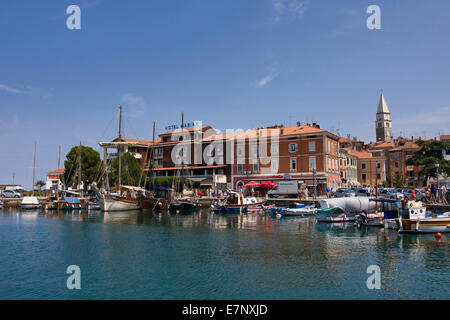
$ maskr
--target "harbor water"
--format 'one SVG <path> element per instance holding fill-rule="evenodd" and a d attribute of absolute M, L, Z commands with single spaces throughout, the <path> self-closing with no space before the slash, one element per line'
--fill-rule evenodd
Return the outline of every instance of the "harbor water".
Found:
<path fill-rule="evenodd" d="M 352 224 L 316 224 L 314 217 L 275 218 L 269 215 L 251 214 L 241 216 L 213 214 L 207 209 L 193 213 L 176 214 L 144 212 L 89 213 L 83 212 L 68 213 L 4 211 L 0 212 L 0 299 L 289 299 L 448 299 L 450 295 L 450 270 L 449 235 L 444 235 L 439 243 L 432 235 L 402 235 L 393 230 L 388 231 L 378 228 L 359 228 Z M 81 289 L 68 290 L 66 268 L 71 265 L 79 266 L 81 271 Z M 371 275 L 367 270 L 372 265 L 380 267 L 380 289 L 369 289 L 366 282 Z"/>

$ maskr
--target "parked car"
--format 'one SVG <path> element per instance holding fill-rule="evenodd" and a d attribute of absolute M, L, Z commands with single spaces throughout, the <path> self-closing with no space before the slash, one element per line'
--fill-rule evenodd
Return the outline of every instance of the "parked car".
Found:
<path fill-rule="evenodd" d="M 385 188 L 387 189 L 380 189 L 379 196 L 383 198 L 392 199 L 403 199 L 404 197 L 404 195 L 396 190 L 397 189 L 389 189 Z"/>
<path fill-rule="evenodd" d="M 412 190 L 415 190 L 415 200 L 420 201 L 424 201 L 426 200 L 426 196 L 424 190 L 419 188 L 415 189 L 411 189 L 407 188 L 409 189 L 403 189 L 402 194 L 404 195 L 404 199 L 407 200 L 411 200 L 412 198 Z"/>
<path fill-rule="evenodd" d="M 19 192 L 12 190 L 4 190 L 1 195 L 2 198 L 21 198 L 22 196 Z"/>
<path fill-rule="evenodd" d="M 416 190 L 416 201 L 419 201 L 426 202 L 426 198 L 425 189 L 419 188 L 417 189 Z"/>
<path fill-rule="evenodd" d="M 336 197 L 353 197 L 355 196 L 355 192 L 354 191 L 350 189 L 341 188 L 334 192 L 333 196 Z"/>
<path fill-rule="evenodd" d="M 366 188 L 361 188 L 357 190 L 356 195 L 357 196 L 362 197 L 360 196 L 369 197 L 371 195 L 368 189 Z"/>

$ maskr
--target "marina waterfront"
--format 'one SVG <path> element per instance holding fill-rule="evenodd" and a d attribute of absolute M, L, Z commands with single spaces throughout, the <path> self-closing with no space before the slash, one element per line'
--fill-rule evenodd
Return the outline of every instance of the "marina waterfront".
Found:
<path fill-rule="evenodd" d="M 5 299 L 290 299 L 448 299 L 450 292 L 450 259 L 448 235 L 437 241 L 433 234 L 410 235 L 380 228 L 358 227 L 354 224 L 318 224 L 313 217 L 293 217 L 277 219 L 270 215 L 255 214 L 241 215 L 212 214 L 207 208 L 193 213 L 113 212 L 81 212 L 64 213 L 36 211 L 1 211 L 0 216 L 0 298 Z M 66 285 L 67 277 L 66 270 L 72 264 L 81 268 L 81 290 L 69 290 Z M 370 265 L 379 265 L 381 272 L 381 289 L 369 290 L 366 283 L 370 275 L 366 271 Z"/>

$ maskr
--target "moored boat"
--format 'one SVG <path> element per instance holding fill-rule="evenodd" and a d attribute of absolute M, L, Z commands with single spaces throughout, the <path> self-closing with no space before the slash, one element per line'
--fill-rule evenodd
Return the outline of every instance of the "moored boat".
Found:
<path fill-rule="evenodd" d="M 152 211 L 168 210 L 170 206 L 170 201 L 173 190 L 169 188 L 165 188 L 156 186 L 153 186 L 151 193 L 147 191 L 142 193 L 139 198 L 139 205 L 142 210 L 154 210 Z"/>
<path fill-rule="evenodd" d="M 70 196 L 64 196 L 60 198 L 60 199 L 56 201 L 57 209 L 60 210 L 70 211 L 73 210 L 86 210 L 88 205 L 88 202 L 86 198 L 82 198 Z"/>
<path fill-rule="evenodd" d="M 355 222 L 357 218 L 356 218 L 355 214 L 350 213 L 346 213 L 342 208 L 338 207 L 331 207 L 333 208 L 328 208 L 318 209 L 315 215 L 317 220 L 317 222 L 334 223 L 338 223 Z"/>
<path fill-rule="evenodd" d="M 429 217 L 424 207 L 415 206 L 411 206 L 409 205 L 404 209 L 402 214 L 399 219 L 400 226 L 399 231 L 401 233 L 437 233 L 450 232 L 450 216 L 444 215 L 446 216 Z"/>
<path fill-rule="evenodd" d="M 28 197 L 24 197 L 21 203 L 21 208 L 24 210 L 33 209 L 37 209 L 41 207 L 41 205 L 37 197 L 33 196 L 26 196 Z"/>
<path fill-rule="evenodd" d="M 280 214 L 284 216 L 298 216 L 313 215 L 317 213 L 317 209 L 312 206 L 307 206 L 304 204 L 296 203 L 293 207 L 289 207 L 285 209 L 281 210 Z"/>
<path fill-rule="evenodd" d="M 221 203 L 213 205 L 213 211 L 223 213 L 237 214 L 246 213 L 248 210 L 249 202 L 253 202 L 247 198 L 247 201 L 242 193 L 236 192 L 230 192 L 227 198 Z M 258 203 L 252 203 L 252 206 L 256 205 Z"/>

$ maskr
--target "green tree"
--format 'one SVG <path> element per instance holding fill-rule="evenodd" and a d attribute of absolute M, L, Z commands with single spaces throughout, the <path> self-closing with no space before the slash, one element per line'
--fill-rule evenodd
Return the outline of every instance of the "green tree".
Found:
<path fill-rule="evenodd" d="M 40 192 L 41 190 L 41 189 L 45 184 L 45 182 L 41 180 L 38 180 L 35 184 L 36 188 L 37 186 Z"/>
<path fill-rule="evenodd" d="M 398 172 L 394 175 L 393 180 L 393 186 L 396 188 L 401 188 L 405 187 L 406 183 L 407 183 L 406 178 L 400 173 Z"/>
<path fill-rule="evenodd" d="M 95 151 L 93 148 L 85 146 L 74 146 L 69 152 L 66 156 L 66 159 L 64 163 L 65 168 L 65 172 L 63 178 L 63 182 L 66 187 L 76 187 L 78 183 L 78 162 L 79 152 L 81 152 L 81 181 L 84 182 L 84 187 L 94 182 L 100 182 L 96 180 L 98 180 L 101 175 L 103 167 L 103 162 L 101 161 L 99 152 Z"/>
<path fill-rule="evenodd" d="M 145 186 L 148 184 L 148 180 L 138 160 L 131 154 L 127 152 L 121 156 L 121 185 L 138 186 Z M 118 158 L 115 158 L 111 163 L 109 169 L 110 173 L 109 178 L 109 184 L 112 186 L 117 186 L 118 174 Z"/>
<path fill-rule="evenodd" d="M 436 169 L 435 164 L 439 162 L 439 168 L 438 170 L 439 174 L 443 174 L 450 175 L 450 161 L 444 159 L 442 151 L 450 147 L 450 142 L 434 140 L 427 141 L 421 140 L 416 142 L 421 148 L 419 151 L 415 152 L 411 158 L 407 159 L 406 164 L 409 165 L 423 166 L 419 173 L 420 175 L 425 176 L 424 185 L 426 185 L 430 177 L 436 177 Z"/>

